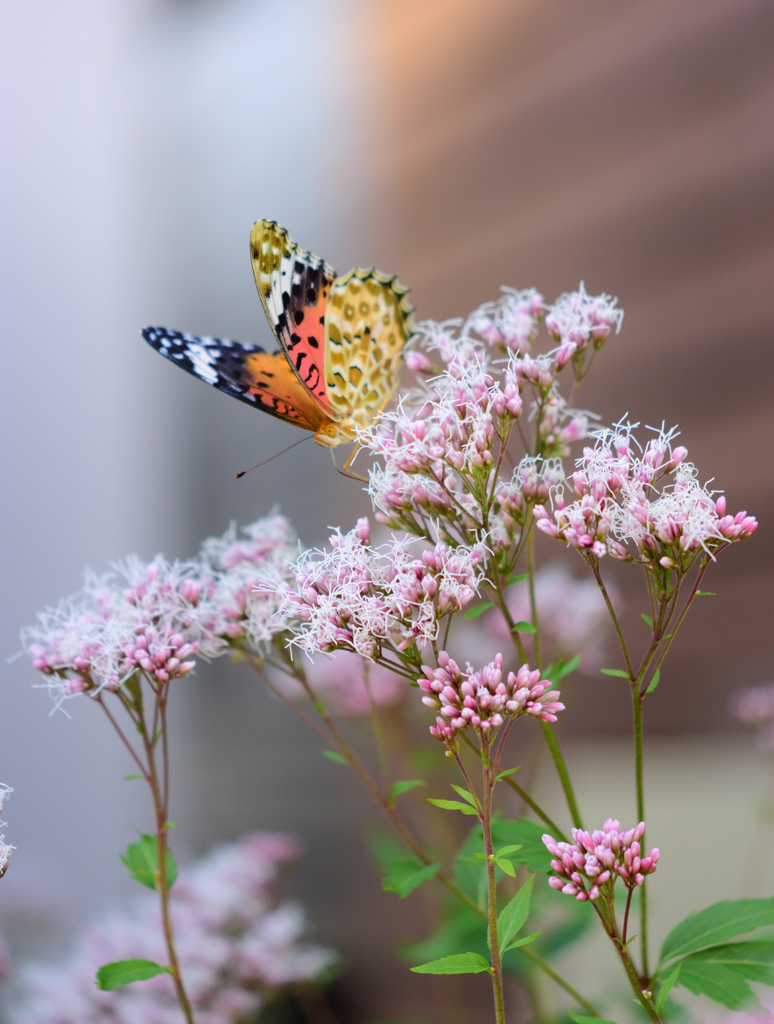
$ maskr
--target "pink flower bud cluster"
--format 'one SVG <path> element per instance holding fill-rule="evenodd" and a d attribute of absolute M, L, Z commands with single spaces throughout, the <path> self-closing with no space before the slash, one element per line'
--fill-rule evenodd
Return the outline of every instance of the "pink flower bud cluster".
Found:
<path fill-rule="evenodd" d="M 117 689 L 139 670 L 156 684 L 163 684 L 192 672 L 197 654 L 213 655 L 219 653 L 220 643 L 206 628 L 213 612 L 203 592 L 196 563 L 169 563 L 160 556 L 147 564 L 133 557 L 116 566 L 115 572 L 99 577 L 88 574 L 82 591 L 38 616 L 38 624 L 22 630 L 22 642 L 36 669 L 46 677 L 49 689 L 57 703 L 78 693 Z"/>
<path fill-rule="evenodd" d="M 555 874 L 549 878 L 549 886 L 582 901 L 595 900 L 604 894 L 611 895 L 616 879 L 621 878 L 627 888 L 632 889 L 642 885 L 646 875 L 655 872 L 660 855 L 657 847 L 643 857 L 640 842 L 645 830 L 645 823 L 641 822 L 633 829 L 622 832 L 619 820 L 608 819 L 601 830 L 596 830 L 591 833 L 580 829 L 572 829 L 573 843 L 559 842 L 549 835 L 542 835 L 543 842 L 553 858 L 550 865 Z"/>
<path fill-rule="evenodd" d="M 197 1024 L 229 1024 L 258 1017 L 259 1011 L 286 987 L 312 981 L 336 959 L 329 950 L 304 943 L 305 917 L 298 904 L 278 903 L 273 889 L 281 866 L 297 856 L 297 847 L 288 836 L 257 833 L 214 851 L 192 868 L 184 869 L 171 891 L 171 910 L 180 965 Z M 93 982 L 97 969 L 105 963 L 137 957 L 166 963 L 165 945 L 155 896 L 148 894 L 127 911 L 119 912 L 85 928 L 76 939 L 68 959 L 57 966 L 36 965 L 23 969 L 18 980 L 19 997 L 8 1019 L 9 1024 L 105 1024 L 179 1024 L 181 1017 L 171 977 L 167 974 L 110 992 L 99 991 Z"/>
<path fill-rule="evenodd" d="M 578 291 L 564 294 L 547 310 L 545 321 L 547 330 L 553 339 L 560 344 L 555 356 L 556 368 L 560 369 L 571 359 L 577 360 L 590 344 L 595 350 L 601 347 L 613 328 L 619 333 L 623 318 L 623 311 L 616 308 L 617 300 L 607 295 L 589 296 L 582 281 Z"/>
<path fill-rule="evenodd" d="M 565 480 L 563 468 L 559 459 L 546 460 L 525 456 L 513 472 L 510 480 L 504 481 L 499 485 L 496 495 L 499 512 L 492 519 L 492 545 L 496 550 L 501 547 L 510 545 L 526 522 L 529 509 L 536 504 L 546 502 L 557 488 L 561 488 Z"/>
<path fill-rule="evenodd" d="M 435 725 L 430 727 L 431 734 L 444 743 L 453 743 L 457 732 L 462 729 L 473 728 L 485 733 L 496 730 L 508 718 L 530 715 L 546 722 L 556 721 L 556 714 L 565 708 L 558 700 L 559 692 L 550 688 L 553 684 L 547 680 L 540 680 L 540 671 L 530 669 L 528 665 L 522 665 L 517 673 L 510 672 L 504 679 L 502 654 L 497 654 L 495 660 L 476 672 L 469 666 L 464 675 L 456 662 L 445 652 L 441 652 L 438 659 L 438 667 L 423 666 L 424 677 L 418 680 L 420 688 L 425 695 L 422 700 L 425 705 L 440 712 Z"/>
<path fill-rule="evenodd" d="M 588 436 L 590 414 L 581 410 L 570 408 L 560 394 L 554 389 L 543 402 L 539 426 L 539 435 L 540 449 L 544 458 L 565 458 L 570 452 L 569 444 L 582 440 Z"/>
<path fill-rule="evenodd" d="M 695 466 L 686 462 L 687 448 L 671 446 L 675 431 L 662 432 L 648 443 L 639 458 L 632 453 L 631 427 L 595 432 L 598 442 L 596 448 L 586 448 L 571 479 L 578 500 L 566 506 L 562 494 L 555 495 L 552 514 L 541 504 L 534 511 L 537 529 L 589 555 L 601 557 L 608 553 L 621 560 L 630 560 L 634 557 L 627 544 L 635 546 L 640 561 L 665 568 L 687 567 L 699 551 L 712 552 L 730 542 L 749 537 L 757 527 L 757 521 L 743 512 L 733 516 L 727 515 L 725 497 L 716 498 L 698 483 Z"/>
<path fill-rule="evenodd" d="M 305 551 L 294 565 L 295 587 L 269 580 L 263 585 L 280 591 L 282 599 L 272 630 L 288 629 L 293 633 L 292 644 L 310 654 L 325 653 L 341 648 L 374 660 L 385 645 L 402 652 L 416 643 L 420 647 L 438 638 L 439 619 L 466 606 L 474 597 L 481 579 L 479 564 L 483 555 L 480 548 L 454 547 L 441 543 L 423 550 L 418 558 L 411 555 L 415 541 L 396 538 L 377 548 L 370 545 L 367 520 L 360 520 L 355 529 L 346 534 L 337 533 L 330 538 L 330 551 Z"/>

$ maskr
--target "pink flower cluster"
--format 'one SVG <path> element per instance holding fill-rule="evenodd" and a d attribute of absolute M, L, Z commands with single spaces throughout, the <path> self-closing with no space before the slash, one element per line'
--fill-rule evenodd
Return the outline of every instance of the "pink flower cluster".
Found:
<path fill-rule="evenodd" d="M 170 563 L 160 556 L 147 564 L 133 557 L 116 566 L 115 572 L 99 577 L 87 573 L 84 590 L 38 616 L 38 624 L 22 630 L 22 641 L 35 666 L 46 678 L 48 687 L 58 706 L 65 698 L 84 692 L 98 693 L 104 689 L 116 690 L 139 670 L 158 685 L 186 675 L 194 668 L 197 653 L 216 654 L 220 645 L 208 632 L 207 623 L 211 615 L 198 578 L 198 571 L 195 563 Z"/>
<path fill-rule="evenodd" d="M 420 324 L 415 348 L 407 353 L 405 362 L 423 378 L 420 386 L 405 394 L 397 410 L 386 412 L 357 440 L 383 462 L 371 468 L 369 491 L 380 522 L 419 535 L 428 536 L 434 523 L 442 521 L 464 542 L 479 541 L 499 545 L 512 540 L 512 522 L 492 518 L 489 507 L 501 469 L 501 454 L 516 420 L 522 415 L 525 390 L 533 396 L 530 418 L 537 421 L 539 461 L 568 455 L 569 444 L 586 436 L 590 414 L 569 408 L 558 392 L 557 377 L 571 354 L 562 362 L 560 351 L 579 353 L 587 346 L 599 346 L 621 316 L 607 296 L 590 297 L 582 290 L 563 297 L 548 311 L 554 331 L 564 332 L 560 349 L 543 354 L 531 354 L 544 307 L 542 298 L 533 288 L 520 292 L 506 290 L 500 301 L 479 306 L 465 321 L 427 322 Z M 583 365 L 575 359 L 576 376 Z M 508 358 L 493 359 L 498 353 Z"/>
<path fill-rule="evenodd" d="M 632 450 L 631 426 L 596 432 L 597 446 L 585 450 L 571 481 L 578 500 L 566 506 L 561 492 L 555 495 L 552 513 L 543 505 L 535 506 L 534 513 L 537 525 L 541 531 L 574 547 L 587 556 L 603 557 L 607 553 L 620 560 L 631 560 L 634 556 L 627 545 L 634 546 L 641 562 L 666 568 L 687 568 L 701 550 L 710 554 L 727 543 L 749 537 L 757 527 L 757 521 L 743 512 L 733 516 L 726 514 L 726 500 L 722 495 L 717 499 L 698 483 L 696 467 L 686 461 L 687 449 L 671 445 L 675 432 L 662 432 L 648 442 L 641 456 L 636 457 Z"/>
<path fill-rule="evenodd" d="M 548 311 L 545 320 L 547 330 L 553 339 L 560 344 L 555 357 L 557 368 L 561 368 L 572 359 L 579 377 L 583 369 L 583 355 L 589 346 L 596 350 L 602 346 L 613 328 L 619 333 L 623 318 L 623 310 L 616 308 L 617 300 L 607 295 L 589 296 L 582 281 L 579 290 L 562 295 Z"/>
<path fill-rule="evenodd" d="M 222 537 L 206 539 L 196 560 L 170 563 L 161 556 L 146 564 L 133 555 L 103 577 L 87 573 L 83 590 L 38 616 L 38 624 L 22 630 L 22 642 L 36 669 L 45 675 L 48 687 L 58 705 L 69 696 L 117 689 L 139 670 L 158 685 L 192 672 L 197 656 L 214 657 L 248 637 L 263 641 L 272 639 L 268 623 L 275 618 L 280 598 L 276 593 L 256 588 L 269 572 L 276 579 L 291 579 L 289 567 L 298 555 L 298 541 L 286 517 L 275 513 L 243 528 L 244 538 L 239 537 L 234 523 Z"/>
<path fill-rule="evenodd" d="M 439 543 L 422 551 L 420 557 L 412 557 L 411 548 L 415 541 L 395 538 L 378 548 L 371 546 L 368 519 L 360 519 L 355 529 L 346 534 L 337 533 L 330 538 L 330 551 L 304 551 L 294 566 L 296 588 L 268 579 L 264 585 L 282 591 L 284 598 L 271 629 L 288 628 L 293 632 L 292 644 L 309 654 L 326 653 L 341 648 L 375 660 L 386 646 L 402 652 L 415 644 L 421 647 L 437 638 L 440 619 L 466 606 L 475 595 L 482 576 L 478 567 L 482 553 L 477 549 Z"/>
<path fill-rule="evenodd" d="M 258 586 L 268 574 L 280 579 L 292 579 L 289 568 L 299 555 L 299 543 L 293 527 L 285 516 L 274 512 L 241 529 L 242 537 L 233 522 L 223 536 L 209 538 L 202 543 L 199 556 L 200 575 L 214 616 L 208 626 L 212 633 L 232 645 L 249 636 L 266 642 L 272 637 L 269 625 L 277 611 L 277 595 Z"/>
<path fill-rule="evenodd" d="M 529 511 L 535 504 L 547 501 L 554 492 L 564 484 L 565 478 L 561 462 L 557 459 L 545 460 L 526 455 L 514 470 L 510 479 L 499 481 L 495 499 L 500 511 L 490 519 L 490 545 L 496 551 L 510 546 L 527 522 Z"/>
<path fill-rule="evenodd" d="M 172 915 L 176 932 L 179 960 L 197 1024 L 235 1024 L 254 1015 L 275 992 L 292 983 L 313 980 L 335 960 L 332 952 L 300 943 L 304 927 L 303 911 L 293 904 L 277 905 L 272 890 L 280 866 L 298 855 L 295 844 L 286 836 L 256 833 L 228 846 L 219 848 L 193 868 L 182 872 L 171 892 Z M 116 914 L 84 930 L 68 961 L 58 966 L 30 966 L 21 972 L 22 997 L 9 1018 L 9 1024 L 105 1024 L 179 1024 L 180 1014 L 171 978 L 166 974 L 110 992 L 99 991 L 93 983 L 97 969 L 104 963 L 135 957 L 167 962 L 156 897 L 148 895 L 128 913 Z"/>
<path fill-rule="evenodd" d="M 549 689 L 553 684 L 547 680 L 540 680 L 540 671 L 530 669 L 528 665 L 522 665 L 516 674 L 510 672 L 503 680 L 503 656 L 498 653 L 493 661 L 476 672 L 469 666 L 464 675 L 456 662 L 442 651 L 438 657 L 439 667 L 423 666 L 424 677 L 418 680 L 420 689 L 427 695 L 421 699 L 425 705 L 441 713 L 430 730 L 431 734 L 444 743 L 453 743 L 458 730 L 473 728 L 485 733 L 496 730 L 508 718 L 512 719 L 526 714 L 547 722 L 556 721 L 556 713 L 565 709 L 564 705 L 558 701 L 559 691 Z"/>
<path fill-rule="evenodd" d="M 619 820 L 608 819 L 602 829 L 590 833 L 581 829 L 572 829 L 574 843 L 558 842 L 548 834 L 542 836 L 544 844 L 552 856 L 551 867 L 556 874 L 548 879 L 551 887 L 582 901 L 598 899 L 605 892 L 611 896 L 616 879 L 621 878 L 628 889 L 643 885 L 645 876 L 655 871 L 660 854 L 658 848 L 653 849 L 643 858 L 640 843 L 646 827 L 642 821 L 633 829 L 622 832 Z"/>
<path fill-rule="evenodd" d="M 8 865 L 9 858 L 15 847 L 9 845 L 4 842 L 4 835 L 0 835 L 0 878 L 4 875 Z M 2 812 L 3 805 L 13 791 L 12 788 L 4 784 L 0 783 L 0 812 Z M 4 951 L 1 936 L 0 939 L 0 977 L 3 976 Z M 7 823 L 0 820 L 0 829 Z"/>

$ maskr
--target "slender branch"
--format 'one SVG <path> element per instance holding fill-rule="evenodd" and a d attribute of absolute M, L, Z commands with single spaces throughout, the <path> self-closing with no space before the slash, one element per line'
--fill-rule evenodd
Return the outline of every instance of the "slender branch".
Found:
<path fill-rule="evenodd" d="M 134 750 L 103 699 L 103 694 L 99 693 L 95 698 L 104 712 L 134 762 L 140 771 L 145 781 L 150 783 L 150 777 L 146 768 Z"/>
<path fill-rule="evenodd" d="M 548 723 L 541 721 L 539 723 L 552 756 L 562 786 L 573 823 L 576 828 L 583 828 L 582 820 L 567 766 L 557 739 L 553 730 Z"/>
<path fill-rule="evenodd" d="M 542 657 L 538 613 L 536 598 L 535 585 L 534 544 L 534 532 L 530 531 L 527 544 L 529 597 L 531 612 L 531 621 L 536 631 L 533 637 L 535 660 L 535 667 L 542 671 Z"/>
<path fill-rule="evenodd" d="M 598 559 L 591 558 L 587 561 L 591 568 L 598 586 L 603 596 L 615 628 L 616 632 L 626 664 L 630 680 L 635 679 L 635 675 L 630 658 L 628 650 L 622 630 L 610 598 L 603 582 L 599 568 Z"/>
<path fill-rule="evenodd" d="M 531 810 L 551 829 L 557 839 L 561 841 L 568 841 L 563 831 L 543 810 L 524 789 L 517 784 L 513 779 L 506 777 L 503 781 L 511 787 Z"/>
<path fill-rule="evenodd" d="M 519 953 L 530 960 L 535 966 L 549 977 L 566 992 L 591 1016 L 598 1017 L 600 1012 L 559 974 L 529 946 L 524 946 L 519 948 Z"/>
<path fill-rule="evenodd" d="M 160 901 L 164 934 L 170 963 L 169 964 L 179 1003 L 187 1024 L 194 1024 L 193 1012 L 184 986 L 176 951 L 170 910 L 169 887 L 167 872 L 167 822 L 168 810 L 164 796 L 166 780 L 162 783 L 159 777 L 156 762 L 154 737 L 148 735 L 145 720 L 141 717 L 140 724 L 142 741 L 145 749 L 150 786 L 153 799 L 156 822 L 156 839 L 157 859 L 156 886 Z M 163 693 L 156 693 L 156 701 L 165 701 L 166 687 Z"/>

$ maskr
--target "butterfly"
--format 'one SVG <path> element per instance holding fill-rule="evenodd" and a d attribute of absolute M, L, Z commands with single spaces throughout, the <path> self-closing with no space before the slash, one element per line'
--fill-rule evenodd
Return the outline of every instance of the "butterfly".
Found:
<path fill-rule="evenodd" d="M 412 308 L 406 300 L 408 289 L 377 270 L 355 268 L 340 278 L 324 260 L 300 248 L 276 222 L 263 220 L 252 226 L 250 249 L 254 275 L 262 305 L 279 346 L 278 352 L 268 353 L 257 345 L 232 340 L 202 337 L 154 326 L 143 329 L 143 337 L 158 352 L 201 380 L 254 407 L 313 433 L 315 441 L 330 448 L 356 440 L 357 432 L 371 425 L 395 391 L 403 348 L 413 333 Z"/>

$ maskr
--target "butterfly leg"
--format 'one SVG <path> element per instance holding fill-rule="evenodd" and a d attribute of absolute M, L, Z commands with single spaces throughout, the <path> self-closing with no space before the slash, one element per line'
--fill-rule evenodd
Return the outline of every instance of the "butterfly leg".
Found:
<path fill-rule="evenodd" d="M 338 473 L 350 479 L 353 479 L 368 483 L 368 478 L 349 470 L 349 468 L 360 447 L 356 445 L 341 470 L 336 463 L 333 447 L 330 449 L 333 462 Z"/>

